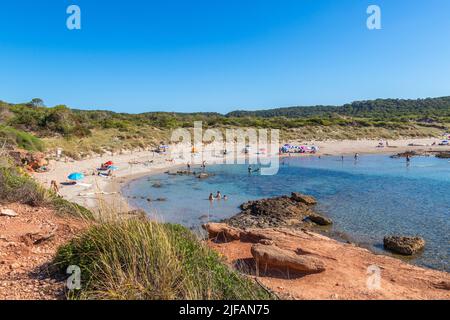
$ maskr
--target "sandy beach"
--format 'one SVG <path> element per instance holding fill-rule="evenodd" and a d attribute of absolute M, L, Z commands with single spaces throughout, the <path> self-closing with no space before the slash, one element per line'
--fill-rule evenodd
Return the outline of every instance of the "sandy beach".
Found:
<path fill-rule="evenodd" d="M 120 192 L 121 186 L 134 179 L 144 176 L 173 169 L 177 167 L 185 167 L 188 162 L 193 163 L 192 168 L 200 167 L 201 162 L 205 160 L 207 165 L 223 162 L 223 156 L 206 153 L 186 156 L 186 151 L 184 155 L 175 151 L 163 155 L 152 151 L 128 151 L 115 155 L 107 154 L 97 157 L 75 161 L 57 160 L 51 160 L 49 166 L 51 171 L 43 173 L 35 173 L 34 177 L 44 186 L 49 188 L 52 179 L 60 183 L 67 181 L 67 176 L 73 172 L 82 172 L 85 176 L 82 182 L 76 185 L 60 185 L 60 194 L 66 199 L 92 209 L 98 208 L 100 198 L 105 203 L 121 210 L 128 210 L 126 200 L 121 197 Z M 422 139 L 410 139 L 390 141 L 388 147 L 378 148 L 378 140 L 310 141 L 293 141 L 292 144 L 305 144 L 318 146 L 320 151 L 313 156 L 341 155 L 352 156 L 356 153 L 363 154 L 393 154 L 408 151 L 450 151 L 450 146 L 431 145 L 440 141 L 435 138 L 426 138 Z M 117 169 L 112 177 L 106 177 L 98 176 L 96 170 L 101 164 L 112 159 Z M 237 154 L 234 158 L 243 158 L 244 154 Z M 294 156 L 311 156 L 303 153 Z M 216 150 L 221 150 L 221 146 L 217 146 Z"/>

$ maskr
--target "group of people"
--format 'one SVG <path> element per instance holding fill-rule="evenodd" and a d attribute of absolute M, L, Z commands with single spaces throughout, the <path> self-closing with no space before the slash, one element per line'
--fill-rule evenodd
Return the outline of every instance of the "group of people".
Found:
<path fill-rule="evenodd" d="M 222 200 L 220 199 L 226 200 L 228 199 L 227 195 L 224 195 L 222 196 L 220 191 L 217 191 L 216 196 L 213 195 L 213 193 L 210 193 L 209 198 L 210 201 L 217 200 Z"/>

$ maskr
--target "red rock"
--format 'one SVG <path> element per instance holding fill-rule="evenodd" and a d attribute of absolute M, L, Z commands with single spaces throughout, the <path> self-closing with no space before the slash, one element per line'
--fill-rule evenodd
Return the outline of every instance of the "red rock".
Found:
<path fill-rule="evenodd" d="M 210 239 L 215 239 L 226 242 L 240 239 L 240 230 L 236 228 L 231 227 L 226 224 L 222 223 L 207 223 L 202 226 L 208 233 L 209 240 Z"/>
<path fill-rule="evenodd" d="M 260 244 L 254 244 L 251 249 L 251 252 L 256 261 L 260 265 L 266 265 L 271 267 L 286 268 L 305 273 L 317 273 L 325 271 L 325 265 L 321 259 L 308 255 L 299 255 L 291 251 L 285 250 L 273 245 L 269 246 Z"/>

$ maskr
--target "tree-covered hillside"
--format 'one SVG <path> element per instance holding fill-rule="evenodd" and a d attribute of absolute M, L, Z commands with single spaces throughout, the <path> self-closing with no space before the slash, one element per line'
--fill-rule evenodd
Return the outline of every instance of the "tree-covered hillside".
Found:
<path fill-rule="evenodd" d="M 432 117 L 441 119 L 450 117 L 450 97 L 444 97 L 440 98 L 435 98 L 411 100 L 397 99 L 381 99 L 365 101 L 358 101 L 340 106 L 325 106 L 293 107 L 254 111 L 234 111 L 226 115 L 229 117 L 261 117 L 265 118 L 278 117 L 298 118 L 319 117 L 330 117 L 339 116 L 391 120 L 396 120 L 408 118 L 411 119 L 419 119 L 427 117 Z"/>
<path fill-rule="evenodd" d="M 13 104 L 0 101 L 0 142 L 33 150 L 42 150 L 46 147 L 52 149 L 60 146 L 75 153 L 110 150 L 147 147 L 168 140 L 172 128 L 192 128 L 194 121 L 202 121 L 204 128 L 224 128 L 247 127 L 280 129 L 284 140 L 297 139 L 313 139 L 318 140 L 327 139 L 388 138 L 438 136 L 447 129 L 450 119 L 450 97 L 415 100 L 383 99 L 367 101 L 359 101 L 341 106 L 319 106 L 282 108 L 257 111 L 235 111 L 224 115 L 217 113 L 186 113 L 152 112 L 137 114 L 118 113 L 99 110 L 78 110 L 62 105 L 47 108 L 41 99 L 34 99 L 28 103 Z"/>

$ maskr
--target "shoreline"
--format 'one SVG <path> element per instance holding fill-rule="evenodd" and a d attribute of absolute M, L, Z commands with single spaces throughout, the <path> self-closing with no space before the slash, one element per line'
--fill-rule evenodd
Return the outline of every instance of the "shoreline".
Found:
<path fill-rule="evenodd" d="M 52 169 L 48 172 L 32 174 L 44 187 L 49 188 L 52 179 L 60 183 L 67 180 L 67 176 L 72 172 L 81 172 L 86 175 L 82 185 L 70 186 L 61 186 L 60 191 L 61 196 L 68 200 L 79 204 L 93 210 L 98 209 L 100 201 L 106 202 L 113 200 L 119 203 L 121 208 L 126 207 L 127 201 L 121 196 L 120 191 L 122 186 L 142 177 L 186 166 L 187 162 L 196 163 L 194 167 L 199 165 L 203 159 L 209 165 L 223 162 L 223 157 L 218 157 L 211 155 L 191 155 L 188 159 L 180 157 L 180 153 L 174 153 L 170 155 L 163 155 L 150 151 L 141 151 L 137 152 L 130 151 L 117 155 L 106 155 L 69 162 L 52 160 L 48 166 Z M 315 154 L 291 154 L 292 157 L 325 156 L 349 156 L 358 153 L 362 155 L 370 155 L 379 154 L 390 155 L 407 151 L 450 151 L 450 146 L 432 146 L 431 144 L 440 140 L 435 138 L 423 138 L 419 139 L 413 139 L 393 140 L 389 142 L 390 147 L 377 148 L 378 140 L 358 140 L 324 141 L 320 142 L 312 141 L 307 142 L 293 141 L 292 144 L 305 144 L 319 146 L 319 151 Z M 99 164 L 112 160 L 119 169 L 114 172 L 114 178 L 101 177 L 94 174 Z M 235 158 L 241 158 L 246 156 L 239 153 Z M 216 150 L 221 150 L 223 146 L 216 146 Z M 99 199 L 98 195 L 105 199 Z"/>

